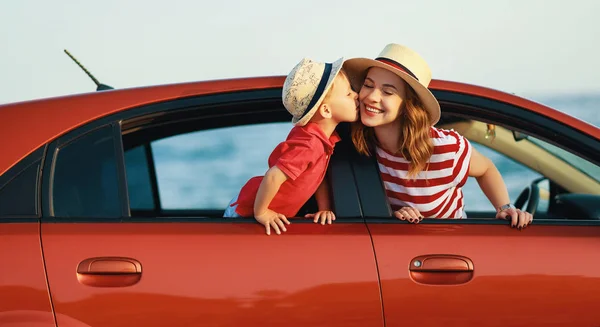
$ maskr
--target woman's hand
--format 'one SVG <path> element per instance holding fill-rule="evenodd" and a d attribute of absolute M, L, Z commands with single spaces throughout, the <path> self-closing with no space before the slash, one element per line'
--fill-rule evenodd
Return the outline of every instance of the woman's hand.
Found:
<path fill-rule="evenodd" d="M 416 224 L 420 222 L 424 217 L 421 214 L 416 208 L 408 207 L 402 207 L 402 208 L 398 210 L 393 213 L 395 217 L 401 220 L 406 220 L 410 222 L 410 223 L 414 223 Z"/>
<path fill-rule="evenodd" d="M 497 212 L 496 218 L 498 219 L 511 220 L 511 227 L 515 227 L 520 230 L 526 227 L 533 222 L 533 215 L 525 211 L 511 207 Z"/>
<path fill-rule="evenodd" d="M 325 221 L 326 222 L 331 225 L 333 220 L 334 222 L 336 218 L 334 213 L 332 211 L 326 210 L 322 210 L 324 211 L 318 211 L 317 213 L 313 214 L 307 214 L 306 213 L 305 218 L 313 218 L 313 222 L 316 223 L 320 222 L 323 225 L 325 225 Z"/>

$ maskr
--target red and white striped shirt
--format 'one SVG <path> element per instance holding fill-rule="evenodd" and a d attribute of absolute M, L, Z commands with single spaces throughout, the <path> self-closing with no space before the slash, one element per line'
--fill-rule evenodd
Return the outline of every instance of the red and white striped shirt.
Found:
<path fill-rule="evenodd" d="M 403 158 L 401 154 L 395 155 L 377 146 L 377 159 L 381 176 L 384 184 L 389 201 L 394 211 L 406 206 L 414 207 L 419 210 L 425 218 L 465 218 L 462 188 L 467 181 L 472 148 L 468 140 L 453 130 L 445 130 L 431 127 L 431 135 L 434 147 L 433 153 L 426 168 L 411 179 L 408 178 L 409 161 Z"/>

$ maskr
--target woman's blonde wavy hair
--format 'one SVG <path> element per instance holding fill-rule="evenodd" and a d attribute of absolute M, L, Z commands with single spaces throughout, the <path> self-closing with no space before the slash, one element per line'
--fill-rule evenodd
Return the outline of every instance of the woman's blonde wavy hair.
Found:
<path fill-rule="evenodd" d="M 429 160 L 433 152 L 433 145 L 430 133 L 431 119 L 427 111 L 414 91 L 408 84 L 404 82 L 406 97 L 402 103 L 398 117 L 400 124 L 400 130 L 399 141 L 401 145 L 396 153 L 400 152 L 404 158 L 410 162 L 409 166 L 408 177 L 413 178 L 420 172 L 426 169 Z M 352 124 L 352 140 L 358 152 L 364 155 L 369 156 L 373 153 L 378 142 L 375 136 L 374 129 L 363 125 L 360 120 Z"/>

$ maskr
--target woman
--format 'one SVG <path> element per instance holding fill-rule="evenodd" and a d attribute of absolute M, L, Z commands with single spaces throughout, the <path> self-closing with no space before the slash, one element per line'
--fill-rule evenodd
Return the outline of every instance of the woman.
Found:
<path fill-rule="evenodd" d="M 507 189 L 499 172 L 492 162 L 473 148 L 467 139 L 452 130 L 444 130 L 433 127 L 440 118 L 440 104 L 427 87 L 432 78 L 428 64 L 413 50 L 399 44 L 388 44 L 376 59 L 356 58 L 346 61 L 344 67 L 355 76 L 359 76 L 353 85 L 359 91 L 360 113 L 361 121 L 353 125 L 352 136 L 354 145 L 361 154 L 376 156 L 388 198 L 397 218 L 418 224 L 423 218 L 466 218 L 462 189 L 468 176 L 475 177 L 482 190 L 496 210 L 496 219 L 511 219 L 511 226 L 522 229 L 533 221 L 532 215 L 511 205 Z"/>

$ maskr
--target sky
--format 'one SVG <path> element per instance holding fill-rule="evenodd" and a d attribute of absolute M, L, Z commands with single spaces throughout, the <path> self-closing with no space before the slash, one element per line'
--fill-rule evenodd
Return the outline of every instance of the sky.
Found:
<path fill-rule="evenodd" d="M 94 91 L 95 85 L 62 50 L 67 49 L 103 83 L 119 88 L 252 76 L 286 75 L 303 56 L 322 61 L 333 61 L 340 57 L 376 57 L 387 43 L 399 43 L 408 46 L 423 56 L 432 69 L 433 78 L 476 84 L 528 97 L 570 94 L 600 94 L 600 41 L 599 0 L 471 0 L 353 1 L 312 0 L 298 1 L 274 0 L 185 1 L 129 0 L 78 1 L 72 0 L 39 1 L 25 0 L 0 0 L 0 104 L 33 99 Z"/>

